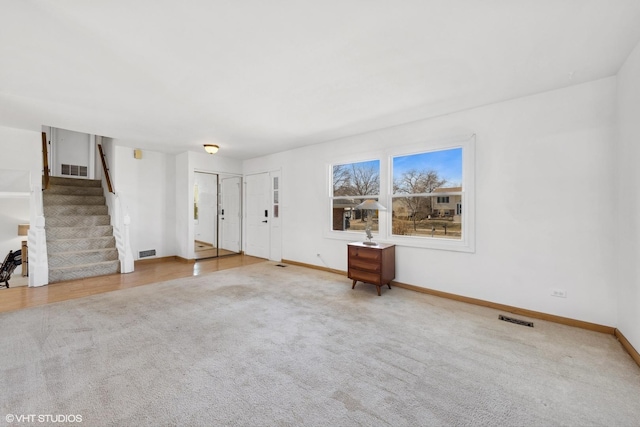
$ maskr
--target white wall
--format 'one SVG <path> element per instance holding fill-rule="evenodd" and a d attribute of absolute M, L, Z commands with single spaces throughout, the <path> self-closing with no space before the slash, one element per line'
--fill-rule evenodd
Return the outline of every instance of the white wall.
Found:
<path fill-rule="evenodd" d="M 175 159 L 174 155 L 147 150 L 143 150 L 142 159 L 135 159 L 133 155 L 133 148 L 119 145 L 119 140 L 114 140 L 113 146 L 108 149 L 107 158 L 112 175 L 114 190 L 119 196 L 124 214 L 128 213 L 131 219 L 130 232 L 131 245 L 134 255 L 134 259 L 138 259 L 140 251 L 156 249 L 156 257 L 171 256 L 176 254 L 177 250 L 175 235 L 175 202 L 176 186 Z"/>
<path fill-rule="evenodd" d="M 640 351 L 640 239 L 640 197 L 638 193 L 640 186 L 640 172 L 639 168 L 640 158 L 640 44 L 638 44 L 621 69 L 618 75 L 617 105 L 618 109 L 619 132 L 616 162 L 617 214 L 616 223 L 618 240 L 617 253 L 617 279 L 620 289 L 618 300 L 619 317 L 617 327 L 631 343 L 636 350 Z"/>
<path fill-rule="evenodd" d="M 243 166 L 245 174 L 282 167 L 283 258 L 346 271 L 346 242 L 323 237 L 328 198 L 327 164 L 340 160 L 384 154 L 385 149 L 443 137 L 476 134 L 476 253 L 465 253 L 405 247 L 397 247 L 396 281 L 605 325 L 616 325 L 616 294 L 614 286 L 614 243 L 612 226 L 614 209 L 613 182 L 613 143 L 615 135 L 615 108 L 616 78 L 609 78 L 589 83 L 504 102 L 428 120 L 421 121 L 246 161 Z M 549 296 L 551 287 L 564 288 L 569 295 L 566 299 Z"/>
<path fill-rule="evenodd" d="M 27 236 L 18 236 L 18 224 L 27 224 L 30 222 L 29 217 L 29 212 L 30 202 L 29 197 L 0 197 L 0 265 L 10 250 L 15 251 L 21 249 L 21 241 L 27 240 Z"/>
<path fill-rule="evenodd" d="M 30 223 L 35 217 L 35 213 L 31 212 L 30 191 L 41 191 L 41 170 L 42 166 L 41 153 L 41 136 L 39 132 L 28 131 L 4 127 L 0 126 L 0 151 L 2 158 L 0 177 L 3 181 L 0 186 L 0 264 L 9 251 L 20 249 L 22 240 L 26 240 L 26 236 L 22 237 L 17 236 L 17 224 L 22 223 Z M 20 195 L 10 194 L 17 191 Z M 9 179 L 12 183 L 8 184 Z"/>

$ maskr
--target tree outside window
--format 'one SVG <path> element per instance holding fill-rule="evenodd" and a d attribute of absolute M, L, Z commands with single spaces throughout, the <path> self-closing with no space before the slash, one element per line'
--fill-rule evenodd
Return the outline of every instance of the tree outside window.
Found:
<path fill-rule="evenodd" d="M 444 150 L 432 151 L 402 156 L 393 157 L 392 162 L 393 173 L 392 218 L 392 234 L 396 235 L 456 239 L 462 239 L 462 205 L 463 201 L 462 174 L 462 147 Z"/>
<path fill-rule="evenodd" d="M 362 162 L 336 165 L 332 165 L 332 230 L 337 231 L 345 230 L 356 231 L 365 230 L 367 212 L 353 209 L 358 205 L 368 199 L 378 200 L 380 192 L 380 160 L 374 160 Z M 373 231 L 378 231 L 378 224 L 374 215 Z"/>

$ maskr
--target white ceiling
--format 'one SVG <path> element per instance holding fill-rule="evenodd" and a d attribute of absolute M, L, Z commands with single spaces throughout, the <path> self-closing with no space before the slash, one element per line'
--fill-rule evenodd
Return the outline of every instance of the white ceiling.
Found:
<path fill-rule="evenodd" d="M 223 157 L 248 158 L 503 100 L 615 75 L 640 38 L 640 0 L 249 0 L 58 0 L 54 1 L 0 0 L 0 125 L 37 130 L 46 125 L 117 138 L 137 147 L 172 152 L 201 149 L 202 142 L 219 143 Z"/>

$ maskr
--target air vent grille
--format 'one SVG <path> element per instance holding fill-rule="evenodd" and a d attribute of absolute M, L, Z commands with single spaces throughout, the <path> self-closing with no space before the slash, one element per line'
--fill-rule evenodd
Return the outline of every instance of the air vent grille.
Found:
<path fill-rule="evenodd" d="M 151 250 L 139 251 L 139 258 L 142 258 L 156 255 L 156 250 L 155 249 Z"/>
<path fill-rule="evenodd" d="M 534 326 L 533 322 L 523 320 L 505 316 L 503 315 L 499 315 L 499 320 L 500 320 L 512 323 L 529 327 L 534 327 Z"/>
<path fill-rule="evenodd" d="M 75 165 L 61 164 L 61 174 L 68 176 L 75 176 L 88 177 L 88 168 L 85 166 Z"/>

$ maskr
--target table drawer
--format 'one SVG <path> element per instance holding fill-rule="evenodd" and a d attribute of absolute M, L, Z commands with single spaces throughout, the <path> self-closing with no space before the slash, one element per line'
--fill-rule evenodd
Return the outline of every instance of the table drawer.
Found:
<path fill-rule="evenodd" d="M 375 284 L 380 284 L 380 274 L 358 270 L 349 269 L 349 278 L 353 280 L 358 280 L 364 282 Z"/>
<path fill-rule="evenodd" d="M 355 247 L 349 247 L 349 258 L 357 258 L 369 260 L 374 261 L 379 261 L 381 258 L 381 251 L 376 249 L 363 248 Z"/>
<path fill-rule="evenodd" d="M 350 263 L 349 267 L 355 269 L 373 272 L 378 273 L 381 271 L 381 264 L 378 262 L 372 262 L 371 260 L 359 258 L 358 257 L 350 259 Z"/>

